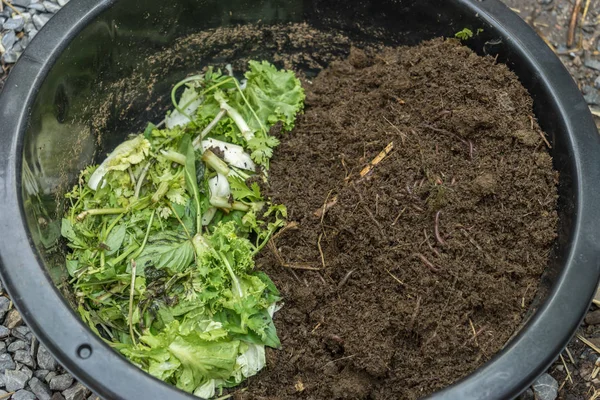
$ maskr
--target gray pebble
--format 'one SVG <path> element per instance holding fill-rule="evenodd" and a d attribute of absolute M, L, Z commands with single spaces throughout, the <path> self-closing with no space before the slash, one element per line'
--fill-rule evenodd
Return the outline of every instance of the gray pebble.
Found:
<path fill-rule="evenodd" d="M 3 54 L 1 58 L 2 61 L 7 64 L 11 64 L 16 63 L 20 54 L 16 52 L 11 49 Z"/>
<path fill-rule="evenodd" d="M 12 0 L 12 5 L 15 6 L 23 7 L 27 7 L 31 4 L 31 0 Z"/>
<path fill-rule="evenodd" d="M 62 392 L 62 393 L 66 400 L 86 400 L 87 395 L 91 392 L 87 388 L 80 383 L 76 383 L 66 390 Z"/>
<path fill-rule="evenodd" d="M 39 30 L 48 22 L 52 15 L 47 13 L 43 13 L 41 14 L 37 14 L 33 16 L 33 22 L 36 28 Z"/>
<path fill-rule="evenodd" d="M 4 373 L 6 369 L 7 370 L 8 370 L 16 368 L 16 364 L 15 363 L 12 359 L 9 353 L 3 353 L 1 354 L 0 355 L 0 373 Z"/>
<path fill-rule="evenodd" d="M 43 369 L 38 369 L 34 371 L 34 375 L 36 378 L 43 381 L 50 371 Z"/>
<path fill-rule="evenodd" d="M 584 61 L 584 65 L 589 68 L 599 71 L 600 71 L 600 61 L 595 59 L 591 57 L 586 57 Z"/>
<path fill-rule="evenodd" d="M 552 3 L 554 1 L 552 0 L 538 0 L 538 3 L 544 5 L 548 5 Z"/>
<path fill-rule="evenodd" d="M 38 31 L 39 30 L 34 29 L 29 32 L 28 31 L 28 36 L 29 40 L 31 40 L 37 35 Z"/>
<path fill-rule="evenodd" d="M 64 396 L 59 392 L 55 392 L 57 393 L 54 393 L 51 399 L 52 400 L 65 400 Z"/>
<path fill-rule="evenodd" d="M 63 7 L 70 1 L 68 0 L 58 0 L 58 4 L 62 7 Z"/>
<path fill-rule="evenodd" d="M 8 346 L 8 352 L 13 353 L 19 350 L 24 350 L 29 349 L 29 344 L 26 342 L 22 340 L 16 340 Z"/>
<path fill-rule="evenodd" d="M 600 105 L 600 94 L 597 90 L 593 90 L 586 94 L 585 93 L 584 98 L 589 105 Z"/>
<path fill-rule="evenodd" d="M 10 330 L 6 327 L 2 325 L 0 325 L 0 339 L 4 339 L 8 337 L 10 334 Z M 11 50 L 7 50 L 7 51 L 5 54 L 5 55 L 11 52 Z"/>
<path fill-rule="evenodd" d="M 32 333 L 28 327 L 23 325 L 24 326 L 19 326 L 15 328 L 11 331 L 12 336 L 18 339 L 20 339 L 27 342 L 31 342 L 32 337 Z"/>
<path fill-rule="evenodd" d="M 26 8 L 18 6 L 13 6 L 15 10 L 16 10 L 21 13 L 23 13 L 26 9 Z"/>
<path fill-rule="evenodd" d="M 24 12 L 20 15 L 24 18 L 26 24 L 32 20 L 32 14 L 28 12 Z"/>
<path fill-rule="evenodd" d="M 594 83 L 594 87 L 598 89 L 600 89 L 600 76 L 599 76 L 595 79 Z"/>
<path fill-rule="evenodd" d="M 3 60 L 5 64 L 12 64 L 16 63 L 19 58 L 19 54 L 11 49 L 10 50 L 3 54 L 2 55 L 2 62 Z"/>
<path fill-rule="evenodd" d="M 2 353 L 6 353 L 7 349 L 6 344 L 4 341 L 0 341 L 0 354 Z"/>
<path fill-rule="evenodd" d="M 30 350 L 17 350 L 14 355 L 13 357 L 16 362 L 19 362 L 29 367 L 35 368 L 35 364 L 33 359 L 29 351 Z"/>
<path fill-rule="evenodd" d="M 58 12 L 61 8 L 59 5 L 49 1 L 44 1 L 43 4 L 47 11 L 51 13 L 54 13 Z"/>
<path fill-rule="evenodd" d="M 52 356 L 45 346 L 40 344 L 37 354 L 37 358 L 38 366 L 42 369 L 50 370 L 52 371 L 56 369 L 58 365 L 56 361 Z"/>
<path fill-rule="evenodd" d="M 549 374 L 545 373 L 536 380 L 532 386 L 534 392 L 537 399 L 542 400 L 556 400 L 558 393 L 558 382 L 552 377 Z"/>
<path fill-rule="evenodd" d="M 2 296 L 1 298 L 0 296 L 0 321 L 3 321 L 9 309 L 10 305 L 10 300 L 6 297 Z M 5 49 L 9 49 L 8 48 L 3 42 Z M 14 36 L 14 34 L 16 33 L 12 32 Z"/>
<path fill-rule="evenodd" d="M 15 44 L 11 50 L 16 53 L 18 54 L 23 52 L 24 50 L 24 48 L 20 42 L 19 42 Z"/>
<path fill-rule="evenodd" d="M 36 400 L 36 396 L 35 394 L 27 390 L 22 389 L 24 390 L 19 390 L 15 393 L 12 395 L 11 399 L 14 400 Z"/>
<path fill-rule="evenodd" d="M 7 30 L 11 30 L 20 31 L 22 30 L 25 24 L 25 19 L 18 15 L 14 17 L 9 19 L 3 24 L 3 28 Z"/>
<path fill-rule="evenodd" d="M 19 390 L 24 388 L 27 383 L 28 379 L 27 374 L 21 371 L 11 370 L 6 370 L 4 374 L 5 380 L 5 387 L 7 391 L 12 392 Z"/>
<path fill-rule="evenodd" d="M 33 376 L 33 371 L 27 367 L 23 365 L 17 369 L 24 373 L 28 376 L 28 380 L 32 378 Z"/>
<path fill-rule="evenodd" d="M 50 400 L 52 396 L 52 393 L 48 386 L 37 378 L 33 377 L 29 382 L 29 386 L 32 392 L 37 396 L 38 400 Z"/>
<path fill-rule="evenodd" d="M 29 37 L 30 36 L 23 36 L 19 42 L 20 45 L 23 49 L 27 47 L 31 40 Z"/>
<path fill-rule="evenodd" d="M 64 374 L 58 375 L 54 377 L 50 380 L 49 385 L 50 389 L 54 391 L 61 391 L 65 390 L 71 386 L 73 382 L 73 378 L 70 374 L 66 373 Z"/>
<path fill-rule="evenodd" d="M 10 330 L 6 327 L 2 325 L 0 325 L 0 339 L 4 339 L 8 337 L 10 333 Z M 5 55 L 11 52 L 9 48 L 5 54 Z"/>
<path fill-rule="evenodd" d="M 35 30 L 35 24 L 34 26 L 33 22 L 28 22 L 25 24 L 24 31 L 27 33 L 32 32 L 30 31 Z"/>
<path fill-rule="evenodd" d="M 38 12 L 45 12 L 46 10 L 46 9 L 42 3 L 32 3 L 29 7 L 28 6 L 29 10 L 34 10 Z"/>
<path fill-rule="evenodd" d="M 7 64 L 12 64 L 16 62 L 18 60 L 19 54 L 15 52 L 11 49 L 3 54 L 1 58 L 2 61 Z"/>
<path fill-rule="evenodd" d="M 15 32 L 16 31 L 10 30 L 2 37 L 1 43 L 5 50 L 7 51 L 11 49 L 17 40 Z M 6 314 L 8 310 L 8 305 L 7 303 L 6 310 L 2 311 L 2 308 L 0 308 L 0 320 L 2 320 Z M 2 307 L 2 303 L 1 299 L 4 299 L 9 300 L 4 297 L 0 297 L 0 307 Z"/>
<path fill-rule="evenodd" d="M 58 375 L 58 373 L 54 371 L 50 371 L 43 380 L 47 383 L 49 383 L 52 379 L 53 378 Z"/>
<path fill-rule="evenodd" d="M 87 400 L 103 400 L 100 397 L 94 394 L 91 394 L 88 398 Z"/>

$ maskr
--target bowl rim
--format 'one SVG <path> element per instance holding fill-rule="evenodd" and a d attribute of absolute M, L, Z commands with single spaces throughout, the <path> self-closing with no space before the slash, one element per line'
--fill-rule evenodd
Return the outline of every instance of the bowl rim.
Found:
<path fill-rule="evenodd" d="M 67 46 L 86 26 L 119 0 L 79 0 L 68 4 L 50 20 L 25 51 L 13 69 L 0 96 L 0 178 L 0 230 L 8 233 L 0 243 L 0 273 L 5 287 L 30 329 L 68 371 L 101 397 L 112 399 L 198 399 L 148 375 L 127 361 L 91 332 L 67 304 L 47 273 L 29 237 L 25 214 L 21 204 L 21 173 L 23 142 L 31 107 L 46 76 Z M 572 238 L 568 256 L 547 298 L 529 321 L 504 349 L 481 367 L 458 382 L 431 395 L 430 399 L 503 399 L 515 397 L 544 372 L 568 342 L 586 313 L 600 278 L 600 238 L 598 234 L 600 194 L 594 187 L 600 180 L 600 163 L 593 159 L 600 151 L 600 137 L 586 103 L 571 77 L 558 58 L 524 21 L 498 0 L 454 0 L 464 11 L 473 14 L 511 40 L 511 49 L 518 53 L 538 75 L 539 84 L 544 87 L 564 123 L 573 156 L 575 204 Z M 91 355 L 86 357 L 86 348 L 91 350 Z"/>

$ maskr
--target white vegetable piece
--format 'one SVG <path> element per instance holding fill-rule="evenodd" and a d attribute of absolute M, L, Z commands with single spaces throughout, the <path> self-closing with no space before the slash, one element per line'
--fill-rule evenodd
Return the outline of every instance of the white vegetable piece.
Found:
<path fill-rule="evenodd" d="M 203 151 L 212 147 L 217 148 L 223 152 L 224 161 L 230 165 L 245 170 L 255 171 L 256 166 L 249 154 L 244 151 L 243 147 L 211 138 L 202 141 L 202 145 Z"/>
<path fill-rule="evenodd" d="M 265 367 L 266 361 L 264 345 L 259 345 L 251 343 L 247 343 L 248 347 L 248 350 L 238 356 L 235 363 L 239 366 L 243 377 L 246 378 L 256 375 L 261 369 Z"/>
<path fill-rule="evenodd" d="M 226 176 L 221 174 L 217 174 L 216 176 L 208 180 L 210 195 L 210 202 L 213 206 L 218 207 L 224 207 L 223 201 L 227 202 L 231 194 L 230 186 Z"/>
<path fill-rule="evenodd" d="M 283 307 L 284 303 L 272 303 L 267 309 L 268 312 L 271 317 L 272 319 L 274 315 L 277 311 L 278 311 Z"/>
<path fill-rule="evenodd" d="M 216 389 L 218 385 L 223 385 L 224 381 L 220 379 L 213 379 L 208 381 L 204 384 L 200 386 L 194 391 L 194 395 L 200 398 L 205 399 L 212 399 L 215 395 Z"/>
<path fill-rule="evenodd" d="M 215 207 L 211 207 L 206 210 L 206 211 L 202 216 L 202 225 L 205 226 L 209 225 L 213 218 L 217 210 Z"/>
<path fill-rule="evenodd" d="M 245 140 L 249 141 L 254 138 L 254 134 L 241 114 L 234 108 L 229 105 L 224 98 L 222 93 L 215 93 L 214 98 L 219 102 L 221 110 L 225 110 L 229 116 L 234 122 L 240 131 Z"/>
<path fill-rule="evenodd" d="M 196 90 L 192 87 L 187 87 L 184 91 L 178 104 L 179 108 L 185 107 L 184 111 L 186 115 L 191 115 L 196 112 L 203 100 L 202 98 L 198 98 L 194 99 L 197 95 Z M 180 110 L 175 109 L 165 120 L 167 129 L 171 129 L 178 126 L 183 126 L 191 122 L 190 118 L 179 111 Z"/>

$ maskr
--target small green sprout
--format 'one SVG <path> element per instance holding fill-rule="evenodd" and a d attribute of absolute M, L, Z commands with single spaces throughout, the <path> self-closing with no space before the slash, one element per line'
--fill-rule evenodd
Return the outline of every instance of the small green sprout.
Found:
<path fill-rule="evenodd" d="M 463 41 L 466 40 L 467 40 L 473 37 L 473 33 L 470 29 L 466 28 L 463 29 L 455 34 L 455 37 Z"/>

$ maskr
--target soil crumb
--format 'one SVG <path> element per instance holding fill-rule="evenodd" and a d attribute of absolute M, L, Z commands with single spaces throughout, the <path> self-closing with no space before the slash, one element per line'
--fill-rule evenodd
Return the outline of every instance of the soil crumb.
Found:
<path fill-rule="evenodd" d="M 283 349 L 267 351 L 267 368 L 248 381 L 246 391 L 235 390 L 236 399 L 416 399 L 434 392 L 467 375 L 498 352 L 517 329 L 534 294 L 556 235 L 556 175 L 532 109 L 532 99 L 508 67 L 477 55 L 457 41 L 436 39 L 417 46 L 372 51 L 353 48 L 345 61 L 334 61 L 312 81 L 306 80 L 306 109 L 293 132 L 284 136 L 272 162 L 268 192 L 275 202 L 286 204 L 292 226 L 279 233 L 259 257 L 259 264 L 281 290 L 284 306 L 274 317 Z"/>

